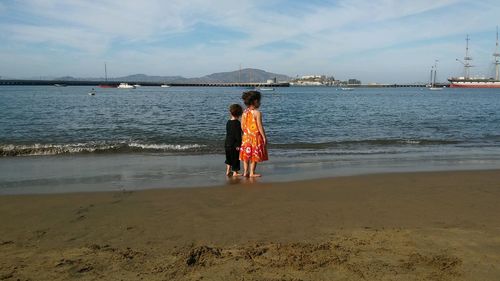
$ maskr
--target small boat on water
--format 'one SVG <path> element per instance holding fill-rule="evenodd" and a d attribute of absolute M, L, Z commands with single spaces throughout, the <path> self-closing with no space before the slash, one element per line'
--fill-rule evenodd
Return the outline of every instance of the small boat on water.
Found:
<path fill-rule="evenodd" d="M 117 88 L 118 85 L 115 83 L 108 83 L 107 72 L 107 66 L 105 62 L 104 66 L 105 74 L 105 83 L 99 85 L 100 88 Z"/>
<path fill-rule="evenodd" d="M 117 88 L 122 89 L 134 89 L 137 88 L 133 85 L 131 85 L 127 83 L 120 83 Z"/>
<path fill-rule="evenodd" d="M 137 88 L 142 86 L 143 85 L 137 84 L 132 85 Z"/>
<path fill-rule="evenodd" d="M 354 89 L 355 88 L 346 87 L 342 87 L 341 90 L 344 91 L 353 91 Z"/>
<path fill-rule="evenodd" d="M 94 96 L 95 95 L 95 91 L 93 87 L 92 90 L 87 94 L 90 96 Z"/>
<path fill-rule="evenodd" d="M 443 88 L 441 87 L 431 87 L 428 89 L 434 91 L 439 90 L 443 90 Z"/>
<path fill-rule="evenodd" d="M 167 88 L 172 87 L 170 85 L 166 84 L 163 84 L 159 87 L 165 88 Z"/>
<path fill-rule="evenodd" d="M 271 87 L 259 87 L 261 88 L 257 88 L 257 90 L 262 91 L 274 91 L 275 89 Z"/>

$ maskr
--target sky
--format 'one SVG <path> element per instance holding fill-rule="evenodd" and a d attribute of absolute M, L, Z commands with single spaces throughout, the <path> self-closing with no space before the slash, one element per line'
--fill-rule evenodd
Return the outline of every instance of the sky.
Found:
<path fill-rule="evenodd" d="M 462 75 L 462 66 L 455 58 L 464 58 L 466 33 L 470 35 L 470 51 L 473 58 L 473 75 L 491 76 L 496 26 L 500 24 L 500 2 L 496 0 L 334 0 L 287 1 L 279 0 L 144 0 L 140 1 L 122 0 L 0 0 L 0 76 L 12 78 L 57 77 L 65 76 L 84 77 L 104 77 L 104 62 L 107 62 L 109 78 L 140 73 L 151 75 L 179 75 L 187 77 L 197 77 L 216 72 L 231 71 L 241 68 L 257 68 L 294 77 L 298 75 L 322 74 L 341 79 L 357 78 L 366 83 L 408 83 L 428 81 L 431 66 L 438 60 L 438 80 Z"/>

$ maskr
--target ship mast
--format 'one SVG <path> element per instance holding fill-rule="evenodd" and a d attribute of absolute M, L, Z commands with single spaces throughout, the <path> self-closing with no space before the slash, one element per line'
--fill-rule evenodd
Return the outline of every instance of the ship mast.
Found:
<path fill-rule="evenodd" d="M 495 51 L 493 54 L 494 58 L 495 70 L 495 79 L 496 81 L 500 81 L 500 73 L 499 69 L 500 63 L 499 57 L 500 59 L 499 46 L 498 27 L 497 25 L 496 34 L 496 46 Z"/>
<path fill-rule="evenodd" d="M 106 62 L 104 66 L 105 66 L 105 82 L 107 82 L 107 67 Z"/>
<path fill-rule="evenodd" d="M 434 66 L 432 66 L 431 69 L 430 73 L 429 86 L 432 87 L 433 85 L 433 80 Z"/>
<path fill-rule="evenodd" d="M 433 69 L 434 67 L 434 71 L 432 79 L 433 79 L 432 82 L 432 86 L 430 87 L 435 87 L 436 83 L 437 69 L 437 64 L 438 60 L 435 60 L 435 63 Z"/>
<path fill-rule="evenodd" d="M 469 79 L 470 75 L 470 69 L 472 66 L 470 63 L 471 60 L 472 62 L 472 57 L 469 56 L 469 43 L 470 39 L 468 34 L 467 33 L 466 40 L 466 51 L 464 59 L 464 75 L 465 79 Z"/>

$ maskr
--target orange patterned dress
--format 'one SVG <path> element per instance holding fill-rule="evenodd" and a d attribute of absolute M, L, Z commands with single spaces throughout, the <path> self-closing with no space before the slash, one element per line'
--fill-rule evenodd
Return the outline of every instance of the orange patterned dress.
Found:
<path fill-rule="evenodd" d="M 242 129 L 243 131 L 242 142 L 240 150 L 240 161 L 260 162 L 268 160 L 268 153 L 263 138 L 258 129 L 257 121 L 253 114 L 251 110 L 247 108 L 244 113 L 242 117 Z"/>

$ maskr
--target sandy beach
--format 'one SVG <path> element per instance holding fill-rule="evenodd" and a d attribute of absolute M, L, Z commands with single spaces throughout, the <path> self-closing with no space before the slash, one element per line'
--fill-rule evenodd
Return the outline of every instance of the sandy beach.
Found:
<path fill-rule="evenodd" d="M 474 171 L 377 174 L 285 183 L 249 184 L 243 181 L 221 187 L 148 190 L 144 191 L 0 196 L 0 280 L 312 280 L 500 280 L 500 170 Z"/>

